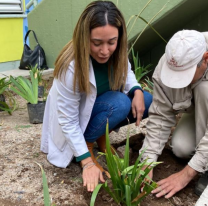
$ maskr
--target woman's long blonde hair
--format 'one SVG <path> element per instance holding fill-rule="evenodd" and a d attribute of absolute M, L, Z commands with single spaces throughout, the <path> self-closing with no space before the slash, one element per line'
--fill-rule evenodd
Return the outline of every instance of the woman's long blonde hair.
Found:
<path fill-rule="evenodd" d="M 121 13 L 114 3 L 107 1 L 94 1 L 89 4 L 85 9 L 81 15 L 75 28 L 73 35 L 73 39 L 65 45 L 55 62 L 55 66 L 54 75 L 55 78 L 61 78 L 62 74 L 67 71 L 68 68 L 71 61 L 74 60 L 75 63 L 74 68 L 74 80 L 73 84 L 75 89 L 76 84 L 78 83 L 79 91 L 82 92 L 90 93 L 89 70 L 90 44 L 90 34 L 92 29 L 99 27 L 104 26 L 108 24 L 117 28 L 119 33 L 118 43 L 116 49 L 112 55 L 109 60 L 108 70 L 110 86 L 112 90 L 123 90 L 126 81 L 128 69 L 127 39 L 127 35 L 125 21 Z M 113 72 L 110 70 L 113 66 Z"/>

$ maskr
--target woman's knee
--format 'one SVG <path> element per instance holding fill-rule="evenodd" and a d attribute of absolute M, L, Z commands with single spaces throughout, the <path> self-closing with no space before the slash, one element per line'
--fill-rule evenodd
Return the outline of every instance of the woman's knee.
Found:
<path fill-rule="evenodd" d="M 115 91 L 109 91 L 111 92 L 106 92 L 105 96 L 102 97 L 106 98 L 106 101 L 111 109 L 112 109 L 114 113 L 118 113 L 119 114 L 123 113 L 125 117 L 126 116 L 127 116 L 131 108 L 131 101 L 128 96 L 123 93 Z"/>
<path fill-rule="evenodd" d="M 96 116 L 98 112 L 99 113 L 106 113 L 106 118 L 110 119 L 111 118 L 115 119 L 115 121 L 121 121 L 126 118 L 130 111 L 131 107 L 131 101 L 129 97 L 123 93 L 115 91 L 109 91 L 98 97 L 95 103 L 94 107 L 96 107 Z"/>
<path fill-rule="evenodd" d="M 131 101 L 129 97 L 123 93 L 119 92 L 116 92 L 115 96 L 114 97 L 114 101 L 111 102 L 111 105 L 113 109 L 114 114 L 119 116 L 123 116 L 125 119 L 129 113 L 131 109 Z"/>

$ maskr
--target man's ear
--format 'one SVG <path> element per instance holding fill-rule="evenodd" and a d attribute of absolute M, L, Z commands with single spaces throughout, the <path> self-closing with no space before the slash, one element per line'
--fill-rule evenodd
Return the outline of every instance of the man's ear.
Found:
<path fill-rule="evenodd" d="M 206 62 L 207 64 L 208 62 L 208 51 L 206 51 L 203 56 L 203 58 Z"/>

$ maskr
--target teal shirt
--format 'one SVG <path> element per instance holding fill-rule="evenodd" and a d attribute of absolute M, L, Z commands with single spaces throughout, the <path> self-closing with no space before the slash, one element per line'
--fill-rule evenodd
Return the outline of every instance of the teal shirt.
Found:
<path fill-rule="evenodd" d="M 95 76 L 97 91 L 97 96 L 98 96 L 108 91 L 110 91 L 110 88 L 108 76 L 108 62 L 103 64 L 98 63 L 98 62 L 91 57 L 93 67 Z"/>

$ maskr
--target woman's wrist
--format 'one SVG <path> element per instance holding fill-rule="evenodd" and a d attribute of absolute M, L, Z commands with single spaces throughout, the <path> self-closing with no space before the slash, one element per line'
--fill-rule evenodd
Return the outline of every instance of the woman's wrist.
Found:
<path fill-rule="evenodd" d="M 93 158 L 90 157 L 86 158 L 82 160 L 81 159 L 81 164 L 82 168 L 89 163 L 93 163 L 92 159 Z"/>
<path fill-rule="evenodd" d="M 137 93 L 143 93 L 143 92 L 142 88 L 138 88 L 134 90 L 134 95 Z"/>

